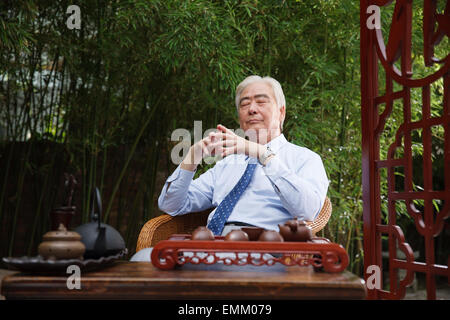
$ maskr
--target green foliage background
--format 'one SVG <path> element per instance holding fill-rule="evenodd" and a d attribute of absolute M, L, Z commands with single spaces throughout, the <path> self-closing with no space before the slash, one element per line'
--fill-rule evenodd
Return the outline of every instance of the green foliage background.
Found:
<path fill-rule="evenodd" d="M 160 214 L 155 203 L 163 181 L 175 166 L 170 162 L 171 132 L 179 127 L 193 130 L 194 120 L 202 120 L 204 131 L 221 123 L 231 128 L 239 127 L 233 102 L 235 86 L 249 74 L 269 75 L 281 81 L 287 100 L 287 116 L 283 132 L 291 142 L 310 148 L 321 155 L 331 182 L 328 194 L 333 204 L 333 215 L 322 235 L 345 246 L 351 258 L 350 270 L 362 274 L 362 232 L 359 37 L 359 2 L 343 0 L 304 0 L 300 1 L 236 0 L 112 0 L 78 1 L 81 11 L 81 30 L 68 30 L 66 9 L 73 1 L 20 0 L 1 2 L 0 7 L 0 129 L 3 167 L 0 174 L 0 225 L 4 226 L 0 255 L 32 254 L 48 226 L 48 211 L 59 204 L 62 172 L 76 173 L 79 182 L 77 209 L 83 223 L 89 220 L 90 193 L 95 185 L 100 187 L 104 204 L 104 221 L 119 229 L 126 239 L 127 246 L 133 253 L 139 230 L 147 220 Z M 22 221 L 25 209 L 24 201 L 32 218 Z M 22 239 L 18 233 L 20 224 L 24 225 Z M 18 246 L 19 238 L 27 244 Z"/>

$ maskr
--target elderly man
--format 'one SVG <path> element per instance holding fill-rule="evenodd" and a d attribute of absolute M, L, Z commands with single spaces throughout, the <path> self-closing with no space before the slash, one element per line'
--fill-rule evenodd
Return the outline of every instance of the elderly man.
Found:
<path fill-rule="evenodd" d="M 282 128 L 286 113 L 285 98 L 280 83 L 271 77 L 249 76 L 237 86 L 235 101 L 239 116 L 240 127 L 250 139 L 245 139 L 222 125 L 217 125 L 217 130 L 193 145 L 180 165 L 166 181 L 158 201 L 161 210 L 171 215 L 180 215 L 216 207 L 209 216 L 207 226 L 217 235 L 225 235 L 231 230 L 244 225 L 255 226 L 278 231 L 278 224 L 282 224 L 293 217 L 297 217 L 301 220 L 313 220 L 319 212 L 324 202 L 329 182 L 320 156 L 308 149 L 288 142 L 282 133 Z M 217 155 L 223 158 L 213 167 L 193 181 L 196 168 L 203 158 L 212 155 Z M 149 260 L 149 254 L 145 249 L 138 252 L 131 261 Z"/>

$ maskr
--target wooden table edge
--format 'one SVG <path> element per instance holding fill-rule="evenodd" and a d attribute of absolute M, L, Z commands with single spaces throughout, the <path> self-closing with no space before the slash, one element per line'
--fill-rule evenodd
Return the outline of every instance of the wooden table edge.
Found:
<path fill-rule="evenodd" d="M 346 284 L 345 288 L 338 284 L 323 286 L 308 284 L 298 285 L 286 283 L 279 283 L 275 286 L 260 286 L 264 281 L 253 280 L 246 282 L 237 283 L 223 281 L 213 285 L 206 280 L 198 279 L 185 281 L 174 278 L 116 277 L 92 277 L 92 273 L 81 281 L 81 290 L 67 288 L 66 281 L 67 277 L 39 276 L 40 281 L 35 282 L 31 280 L 37 276 L 30 274 L 14 273 L 3 278 L 0 294 L 7 299 L 137 299 L 164 300 L 168 299 L 181 300 L 199 299 L 216 300 L 233 300 L 250 299 L 273 300 L 294 300 L 313 299 L 326 300 L 349 299 L 354 300 L 365 299 L 367 295 L 367 290 L 363 281 L 355 275 L 347 271 L 343 271 L 350 277 L 354 277 L 353 283 Z"/>

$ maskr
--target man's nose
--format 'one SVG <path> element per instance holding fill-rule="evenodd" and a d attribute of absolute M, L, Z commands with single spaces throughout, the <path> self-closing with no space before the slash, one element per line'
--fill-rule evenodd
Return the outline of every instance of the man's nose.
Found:
<path fill-rule="evenodd" d="M 257 104 L 255 103 L 257 102 L 252 101 L 250 104 L 250 105 L 248 109 L 249 114 L 253 114 L 257 112 L 258 108 Z"/>

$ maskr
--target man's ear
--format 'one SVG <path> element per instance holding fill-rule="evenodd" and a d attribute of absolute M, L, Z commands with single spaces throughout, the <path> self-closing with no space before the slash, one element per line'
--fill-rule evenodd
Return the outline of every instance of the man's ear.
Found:
<path fill-rule="evenodd" d="M 285 106 L 282 106 L 280 109 L 280 124 L 284 122 L 286 114 L 286 110 Z"/>

